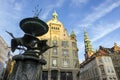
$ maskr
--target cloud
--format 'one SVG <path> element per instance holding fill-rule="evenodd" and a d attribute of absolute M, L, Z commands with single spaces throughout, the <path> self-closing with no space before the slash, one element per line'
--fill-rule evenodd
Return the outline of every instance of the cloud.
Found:
<path fill-rule="evenodd" d="M 9 0 L 11 1 L 5 0 L 2 1 L 0 0 L 0 5 L 1 3 L 0 8 L 1 11 L 0 12 L 1 17 L 0 15 L 0 23 L 1 21 L 0 28 L 0 34 L 9 45 L 11 37 L 5 32 L 7 30 L 11 32 L 16 33 L 16 32 L 20 34 L 16 34 L 17 35 L 21 34 L 19 33 L 19 29 L 17 24 L 16 26 L 18 19 L 20 19 L 20 18 L 22 14 L 21 11 L 22 13 L 23 5 L 23 1 L 19 2 L 17 2 L 14 0 Z"/>
<path fill-rule="evenodd" d="M 57 5 L 56 3 L 55 7 L 61 7 L 63 5 L 64 1 L 65 0 L 59 0 L 59 3 L 57 0 Z"/>
<path fill-rule="evenodd" d="M 17 11 L 21 11 L 22 10 L 22 6 L 23 4 L 17 2 L 16 4 L 15 2 L 14 9 Z"/>
<path fill-rule="evenodd" d="M 53 11 L 54 8 L 58 8 L 62 6 L 64 2 L 64 0 L 60 0 L 58 1 L 54 4 L 51 4 L 46 7 L 45 7 L 43 15 L 41 15 L 42 20 L 43 19 L 47 19 L 48 16 L 52 9 Z"/>
<path fill-rule="evenodd" d="M 90 25 L 102 17 L 109 13 L 116 8 L 120 6 L 120 1 L 119 0 L 115 2 L 111 3 L 109 2 L 111 1 L 107 0 L 106 2 L 99 5 L 98 7 L 94 8 L 94 11 L 86 17 L 83 21 L 84 25 L 88 26 L 89 25 Z"/>
<path fill-rule="evenodd" d="M 53 5 L 50 5 L 44 9 L 44 11 L 43 15 L 41 15 L 42 20 L 43 19 L 47 19 L 47 17 L 52 9 L 53 9 Z"/>
<path fill-rule="evenodd" d="M 70 6 L 77 6 L 77 7 L 81 5 L 85 4 L 90 0 L 71 0 Z"/>
<path fill-rule="evenodd" d="M 95 33 L 94 34 L 94 38 L 90 41 L 94 42 L 100 39 L 108 34 L 109 34 L 120 27 L 120 21 L 118 21 L 114 23 L 109 24 L 111 23 L 108 23 L 96 26 L 93 30 Z M 105 24 L 105 28 L 104 26 Z M 97 27 L 97 28 L 96 29 L 96 27 Z M 99 35 L 99 36 L 98 37 L 98 35 Z"/>

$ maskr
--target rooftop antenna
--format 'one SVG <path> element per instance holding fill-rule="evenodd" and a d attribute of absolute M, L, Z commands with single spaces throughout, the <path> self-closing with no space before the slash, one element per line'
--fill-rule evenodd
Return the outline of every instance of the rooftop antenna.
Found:
<path fill-rule="evenodd" d="M 35 6 L 35 10 L 33 10 L 34 14 L 34 17 L 37 18 L 38 18 L 39 15 L 42 10 L 43 9 L 39 9 L 38 10 L 39 6 L 40 5 Z"/>

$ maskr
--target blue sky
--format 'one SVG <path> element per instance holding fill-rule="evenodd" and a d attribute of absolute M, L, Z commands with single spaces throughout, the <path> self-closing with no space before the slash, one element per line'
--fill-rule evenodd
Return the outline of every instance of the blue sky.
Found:
<path fill-rule="evenodd" d="M 55 9 L 57 11 L 59 20 L 63 23 L 64 26 L 67 30 L 69 34 L 73 29 L 75 32 L 77 37 L 79 52 L 79 59 L 82 60 L 84 59 L 84 40 L 83 27 L 86 27 L 88 34 L 93 46 L 94 50 L 98 49 L 100 45 L 104 46 L 105 47 L 112 47 L 114 44 L 114 42 L 118 43 L 119 46 L 120 44 L 120 36 L 119 38 L 120 30 L 120 0 L 0 0 L 0 34 L 4 39 L 6 41 L 9 46 L 10 44 L 11 37 L 5 32 L 6 30 L 13 33 L 16 37 L 22 37 L 24 33 L 22 31 L 19 27 L 19 23 L 23 18 L 30 17 L 31 17 L 35 14 L 32 12 L 37 4 L 41 10 L 42 7 L 42 10 L 39 16 L 42 20 L 46 21 L 46 22 L 52 18 L 52 14 Z"/>

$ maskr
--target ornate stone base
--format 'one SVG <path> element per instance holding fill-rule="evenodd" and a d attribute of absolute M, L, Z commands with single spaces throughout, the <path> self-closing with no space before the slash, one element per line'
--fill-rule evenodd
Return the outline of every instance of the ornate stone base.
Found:
<path fill-rule="evenodd" d="M 46 62 L 44 59 L 39 59 L 38 57 L 29 55 L 17 55 L 13 57 L 13 58 L 16 62 L 14 66 L 14 68 L 9 80 L 43 80 L 41 79 L 42 71 L 42 65 L 47 63 Z"/>

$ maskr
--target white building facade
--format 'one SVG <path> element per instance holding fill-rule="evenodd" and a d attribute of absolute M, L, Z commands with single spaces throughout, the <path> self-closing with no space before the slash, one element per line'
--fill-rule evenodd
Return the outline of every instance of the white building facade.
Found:
<path fill-rule="evenodd" d="M 98 56 L 96 57 L 90 57 L 92 58 L 88 60 L 83 62 L 81 65 L 80 71 L 80 75 L 79 80 L 118 80 L 116 75 L 115 70 L 113 66 L 113 64 L 111 58 L 112 57 L 106 56 Z"/>

